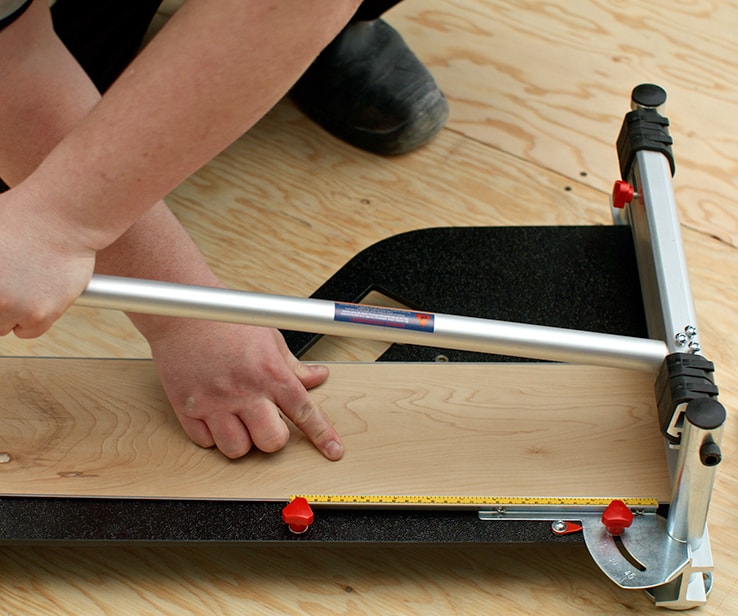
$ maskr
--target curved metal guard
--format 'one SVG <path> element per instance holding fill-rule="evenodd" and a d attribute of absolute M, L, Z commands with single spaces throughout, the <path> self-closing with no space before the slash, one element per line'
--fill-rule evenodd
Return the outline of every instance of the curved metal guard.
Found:
<path fill-rule="evenodd" d="M 689 545 L 673 540 L 667 532 L 665 519 L 655 514 L 636 515 L 631 526 L 619 537 L 610 536 L 597 514 L 581 519 L 585 543 L 593 559 L 606 575 L 618 586 L 629 589 L 648 589 L 668 583 L 677 577 L 690 563 Z"/>

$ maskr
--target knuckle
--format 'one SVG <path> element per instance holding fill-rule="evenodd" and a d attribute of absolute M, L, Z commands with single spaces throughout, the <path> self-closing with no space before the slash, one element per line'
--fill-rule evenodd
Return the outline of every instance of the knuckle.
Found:
<path fill-rule="evenodd" d="M 291 417 L 292 421 L 299 427 L 302 427 L 311 423 L 312 423 L 319 414 L 317 405 L 312 400 L 308 399 L 296 408 Z"/>
<path fill-rule="evenodd" d="M 30 338 L 37 337 L 45 333 L 58 318 L 63 314 L 63 310 L 59 309 L 55 304 L 48 302 L 34 302 L 33 304 L 24 308 L 22 312 L 22 316 L 18 321 L 14 328 L 16 335 L 21 338 Z"/>
<path fill-rule="evenodd" d="M 202 412 L 196 396 L 191 394 L 185 397 L 181 404 L 175 405 L 175 409 L 181 413 L 183 417 L 194 420 L 202 420 L 206 418 L 206 414 Z"/>

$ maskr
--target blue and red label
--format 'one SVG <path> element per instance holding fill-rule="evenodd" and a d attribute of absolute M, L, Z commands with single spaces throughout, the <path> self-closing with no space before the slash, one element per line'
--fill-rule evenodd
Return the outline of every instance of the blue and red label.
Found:
<path fill-rule="evenodd" d="M 354 304 L 335 303 L 334 321 L 340 321 L 364 324 L 373 326 L 422 331 L 432 333 L 434 330 L 434 313 L 428 313 Z"/>

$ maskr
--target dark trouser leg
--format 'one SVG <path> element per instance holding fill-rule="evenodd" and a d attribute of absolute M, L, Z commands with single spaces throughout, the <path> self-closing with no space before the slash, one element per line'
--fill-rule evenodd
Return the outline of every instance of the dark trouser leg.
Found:
<path fill-rule="evenodd" d="M 352 21 L 370 21 L 379 18 L 382 14 L 401 2 L 403 0 L 364 0 L 364 1 L 356 12 Z"/>
<path fill-rule="evenodd" d="M 57 0 L 52 9 L 53 24 L 58 35 L 88 74 L 101 92 L 106 90 L 137 54 L 147 30 L 162 0 Z"/>
<path fill-rule="evenodd" d="M 162 0 L 58 0 L 51 9 L 55 31 L 101 92 L 106 90 L 137 54 L 147 30 Z M 0 178 L 0 194 L 9 188 Z"/>

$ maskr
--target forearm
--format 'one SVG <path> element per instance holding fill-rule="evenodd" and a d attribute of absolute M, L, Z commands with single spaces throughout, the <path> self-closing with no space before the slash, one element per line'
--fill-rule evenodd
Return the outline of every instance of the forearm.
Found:
<path fill-rule="evenodd" d="M 4 111 L 0 116 L 0 131 L 3 137 L 0 147 L 0 175 L 11 187 L 23 181 L 73 128 L 83 120 L 100 99 L 95 87 L 53 32 L 48 9 L 42 2 L 36 2 L 18 22 L 0 36 L 0 52 L 8 61 L 2 68 L 6 78 L 15 85 L 0 93 L 0 102 Z M 97 254 L 96 271 L 108 274 L 175 281 L 212 286 L 220 284 L 196 246 L 162 201 L 145 213 L 112 245 Z M 161 319 L 131 315 L 133 322 L 146 334 L 161 325 Z"/>
<path fill-rule="evenodd" d="M 178 282 L 197 285 L 217 287 L 223 284 L 212 271 L 196 245 L 163 202 L 159 202 L 156 206 L 146 213 L 113 244 L 98 253 L 95 272 L 112 275 Z M 171 326 L 180 325 L 182 320 L 154 315 L 127 314 L 136 328 L 152 343 L 156 337 L 169 334 Z"/>
<path fill-rule="evenodd" d="M 51 219 L 60 219 L 65 226 L 79 229 L 96 250 L 108 245 L 173 188 L 251 126 L 283 95 L 315 56 L 349 18 L 357 1 L 298 0 L 277 2 L 234 0 L 189 0 L 84 119 L 51 152 L 26 183 L 39 198 Z"/>

